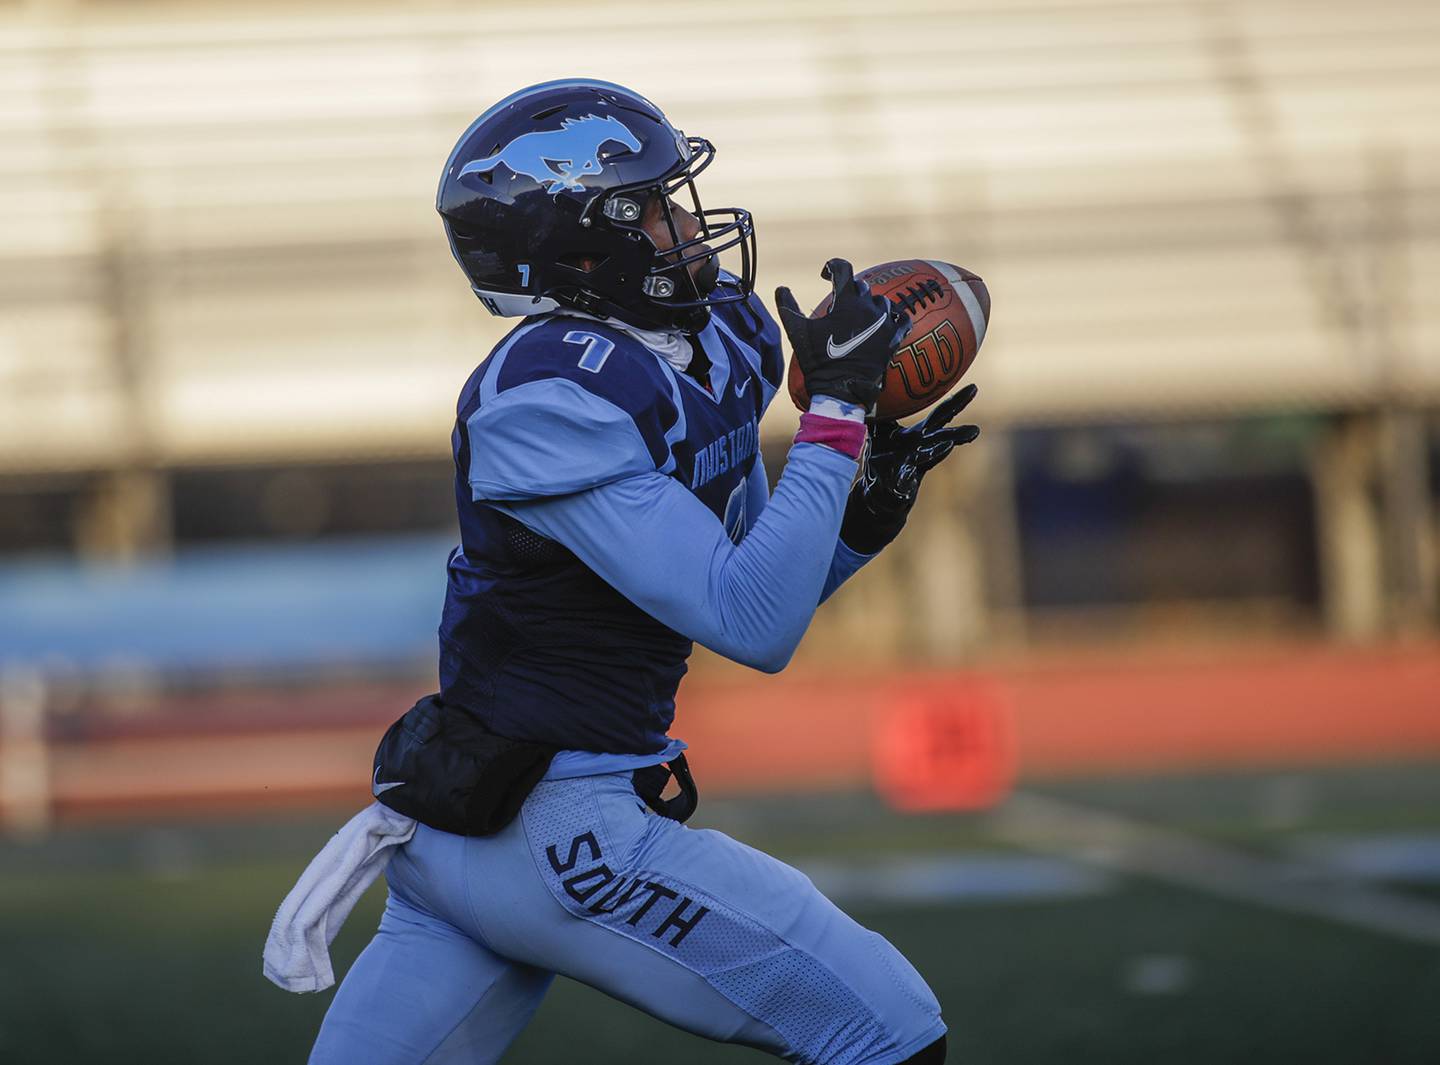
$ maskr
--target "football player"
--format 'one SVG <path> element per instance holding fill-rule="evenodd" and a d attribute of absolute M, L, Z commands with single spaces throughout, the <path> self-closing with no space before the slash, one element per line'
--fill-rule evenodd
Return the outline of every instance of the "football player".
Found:
<path fill-rule="evenodd" d="M 758 447 L 760 418 L 784 379 L 780 329 L 752 291 L 756 237 L 747 211 L 704 209 L 693 181 L 715 151 L 705 139 L 684 136 L 644 97 L 607 82 L 571 79 L 528 87 L 493 106 L 464 133 L 445 165 L 437 200 L 453 253 L 478 297 L 492 313 L 524 318 L 474 372 L 460 393 L 453 440 L 461 545 L 451 554 L 440 639 L 440 689 L 395 723 L 378 750 L 373 787 L 380 802 L 420 822 L 388 866 L 389 898 L 381 926 L 336 993 L 310 1060 L 319 1063 L 495 1062 L 528 1021 L 557 973 L 582 981 L 693 1033 L 761 1048 L 794 1062 L 935 1065 L 945 1058 L 945 1028 L 933 993 L 896 948 L 841 913 L 799 872 L 718 832 L 684 827 L 696 796 L 680 742 L 668 733 L 692 641 L 767 673 L 785 667 L 818 605 L 900 531 L 924 473 L 979 430 L 944 425 L 974 394 L 969 389 L 919 428 L 877 431 L 864 478 L 855 478 L 867 433 L 864 419 L 909 321 L 832 258 L 824 268 L 835 298 L 827 316 L 809 320 L 784 288 L 776 292 L 780 315 L 812 399 L 772 496 Z M 735 272 L 720 269 L 722 252 L 737 259 Z M 681 793 L 661 796 L 672 775 Z"/>

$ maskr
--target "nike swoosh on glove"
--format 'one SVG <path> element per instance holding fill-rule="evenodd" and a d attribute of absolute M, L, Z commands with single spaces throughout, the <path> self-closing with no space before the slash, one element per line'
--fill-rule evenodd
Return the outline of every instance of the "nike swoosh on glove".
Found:
<path fill-rule="evenodd" d="M 775 292 L 776 307 L 811 397 L 822 395 L 870 409 L 881 391 L 889 358 L 909 333 L 911 323 L 907 315 L 882 297 L 871 295 L 868 285 L 855 279 L 850 262 L 834 257 L 823 266 L 820 276 L 832 282 L 832 302 L 827 314 L 813 319 L 802 313 L 789 289 L 781 286 Z"/>

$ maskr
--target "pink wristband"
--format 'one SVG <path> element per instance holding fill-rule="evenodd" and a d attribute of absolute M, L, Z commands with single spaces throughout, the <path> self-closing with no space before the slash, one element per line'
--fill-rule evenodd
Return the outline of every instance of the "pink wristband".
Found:
<path fill-rule="evenodd" d="M 818 443 L 838 451 L 853 459 L 858 459 L 863 449 L 866 437 L 865 423 L 845 419 L 828 417 L 807 412 L 800 415 L 800 428 L 795 438 L 795 443 Z"/>

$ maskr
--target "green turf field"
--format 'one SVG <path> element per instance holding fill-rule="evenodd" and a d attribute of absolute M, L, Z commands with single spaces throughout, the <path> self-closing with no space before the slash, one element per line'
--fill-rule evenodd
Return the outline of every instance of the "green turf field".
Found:
<path fill-rule="evenodd" d="M 1431 1065 L 1440 1059 L 1440 946 L 1345 924 L 1227 900 L 1177 884 L 1111 873 L 1102 890 L 1051 898 L 932 898 L 909 904 L 857 899 L 846 908 L 897 943 L 932 983 L 952 1029 L 952 1061 L 971 1063 L 1306 1063 L 1310 1065 Z M 330 995 L 287 996 L 260 977 L 259 954 L 271 912 L 306 860 L 344 816 L 344 811 L 301 820 L 151 825 L 62 830 L 41 843 L 0 843 L 0 1063 L 302 1062 Z M 1440 766 L 1424 765 L 1357 770 L 1088 782 L 1032 789 L 1052 799 L 1161 824 L 1253 854 L 1289 855 L 1308 841 L 1361 840 L 1405 833 L 1413 840 L 1440 839 Z M 1016 853 L 991 819 L 981 816 L 897 817 L 862 795 L 789 802 L 711 802 L 697 817 L 791 860 L 890 869 L 914 857 Z M 586 988 L 561 980 L 506 1061 L 611 1063 L 761 1061 L 755 1052 L 709 1044 L 677 1032 Z M 375 927 L 383 891 L 366 898 L 336 944 L 337 968 L 343 970 Z M 1440 907 L 1439 880 L 1414 870 L 1385 884 L 1405 897 Z"/>

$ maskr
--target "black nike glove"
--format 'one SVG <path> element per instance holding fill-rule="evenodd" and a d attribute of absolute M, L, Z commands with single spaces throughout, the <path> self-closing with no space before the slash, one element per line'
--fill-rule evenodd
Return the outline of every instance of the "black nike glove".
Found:
<path fill-rule="evenodd" d="M 779 287 L 775 295 L 779 316 L 801 370 L 809 396 L 823 395 L 870 409 L 881 391 L 889 357 L 910 331 L 910 317 L 881 297 L 871 295 L 867 284 L 855 281 L 851 264 L 844 259 L 834 258 L 825 263 L 820 275 L 833 283 L 833 299 L 829 312 L 814 320 L 802 313 L 788 287 Z"/>
<path fill-rule="evenodd" d="M 974 441 L 981 431 L 974 424 L 948 428 L 947 424 L 973 400 L 978 390 L 973 383 L 939 406 L 922 423 L 906 428 L 891 420 L 877 422 L 871 428 L 869 453 L 864 472 L 850 492 L 840 531 L 840 540 L 852 550 L 862 554 L 874 554 L 891 542 L 903 528 L 916 499 L 922 477 L 956 447 Z"/>

